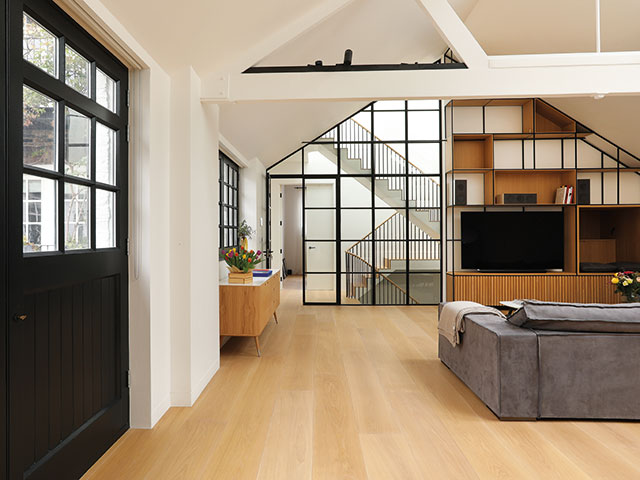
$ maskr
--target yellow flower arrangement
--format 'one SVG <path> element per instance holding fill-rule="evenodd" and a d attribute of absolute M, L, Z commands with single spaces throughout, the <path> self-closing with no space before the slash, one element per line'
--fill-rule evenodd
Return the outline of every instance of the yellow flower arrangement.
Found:
<path fill-rule="evenodd" d="M 621 293 L 627 302 L 635 302 L 640 301 L 640 272 L 624 271 L 615 274 L 611 281 L 612 284 L 616 286 L 615 291 L 617 293 Z"/>

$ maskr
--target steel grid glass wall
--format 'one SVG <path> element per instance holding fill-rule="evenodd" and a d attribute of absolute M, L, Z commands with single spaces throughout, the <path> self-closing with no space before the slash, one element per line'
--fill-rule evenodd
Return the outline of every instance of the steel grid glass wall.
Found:
<path fill-rule="evenodd" d="M 442 137 L 441 106 L 439 101 L 382 101 L 373 103 L 268 169 L 268 180 L 299 178 L 304 192 L 302 197 L 304 296 L 305 303 L 329 303 L 374 305 L 395 304 L 435 304 L 441 300 L 441 179 Z"/>

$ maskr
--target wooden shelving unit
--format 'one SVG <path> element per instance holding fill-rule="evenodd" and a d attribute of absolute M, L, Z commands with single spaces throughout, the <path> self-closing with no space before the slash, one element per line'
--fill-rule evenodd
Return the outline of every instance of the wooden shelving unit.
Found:
<path fill-rule="evenodd" d="M 536 298 L 544 300 L 613 303 L 619 301 L 610 285 L 610 273 L 588 273 L 579 271 L 582 262 L 611 263 L 623 261 L 640 262 L 640 251 L 637 247 L 637 240 L 640 236 L 640 159 L 604 138 L 540 99 L 476 99 L 451 101 L 445 108 L 445 132 L 447 137 L 446 176 L 447 196 L 447 300 L 470 300 L 491 305 L 514 298 Z M 459 255 L 459 212 L 467 210 L 496 210 L 514 208 L 556 210 L 564 211 L 564 271 L 532 274 L 512 273 L 483 273 L 461 270 Z M 577 181 L 582 178 L 591 179 L 591 205 L 555 204 L 556 189 L 563 185 L 573 186 L 577 191 Z M 495 198 L 506 193 L 536 193 L 536 204 L 501 205 Z M 458 178 L 467 179 L 470 202 L 466 205 L 453 205 L 453 186 Z"/>

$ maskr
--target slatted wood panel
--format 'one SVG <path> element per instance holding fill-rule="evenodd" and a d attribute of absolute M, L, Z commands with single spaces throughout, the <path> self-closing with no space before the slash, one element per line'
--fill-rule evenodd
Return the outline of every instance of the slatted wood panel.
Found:
<path fill-rule="evenodd" d="M 12 420 L 24 428 L 19 438 L 21 445 L 13 451 L 20 454 L 14 459 L 25 471 L 45 457 L 49 452 L 63 445 L 66 439 L 92 417 L 120 399 L 120 391 L 117 381 L 119 366 L 117 340 L 120 334 L 118 325 L 119 281 L 117 275 L 51 290 L 31 293 L 25 296 L 25 312 L 28 318 L 15 329 L 12 344 L 16 360 L 11 367 L 11 375 L 20 375 L 24 381 L 12 383 L 18 387 L 11 391 L 12 398 L 21 404 Z"/>
<path fill-rule="evenodd" d="M 546 301 L 572 302 L 583 303 L 618 303 L 622 298 L 614 294 L 614 290 L 610 282 L 611 275 L 522 275 L 512 274 L 510 275 L 464 275 L 448 276 L 448 284 L 453 283 L 454 289 L 448 288 L 448 299 L 472 301 L 487 305 L 499 305 L 500 301 L 518 299 L 534 299 Z"/>

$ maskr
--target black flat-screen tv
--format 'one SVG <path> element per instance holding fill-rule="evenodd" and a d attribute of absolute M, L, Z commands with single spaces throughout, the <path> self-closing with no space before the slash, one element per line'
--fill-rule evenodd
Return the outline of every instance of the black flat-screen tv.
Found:
<path fill-rule="evenodd" d="M 564 212 L 540 212 L 526 211 L 524 212 L 461 212 L 461 268 L 485 271 L 539 272 L 556 269 L 564 269 Z"/>

